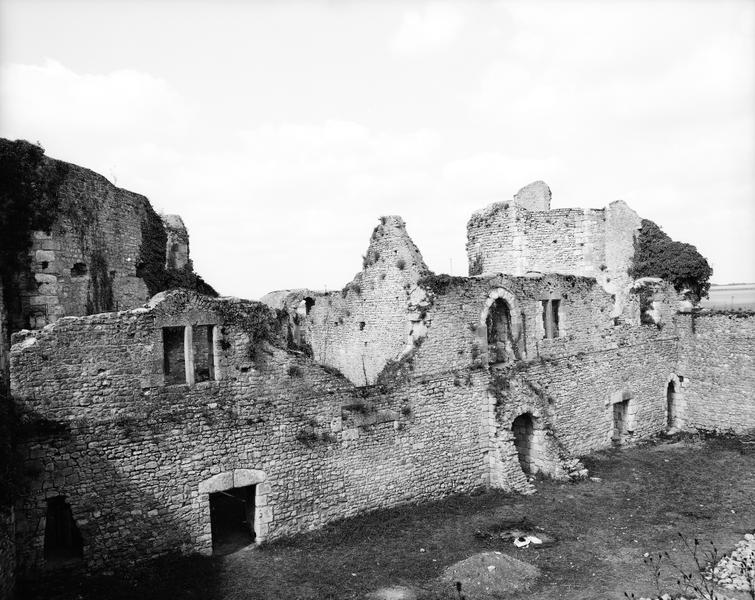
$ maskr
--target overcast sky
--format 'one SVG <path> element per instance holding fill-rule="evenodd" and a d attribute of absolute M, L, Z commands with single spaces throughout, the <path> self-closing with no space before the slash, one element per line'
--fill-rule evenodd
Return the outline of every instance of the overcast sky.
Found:
<path fill-rule="evenodd" d="M 692 243 L 712 262 L 715 283 L 755 281 L 755 1 L 459 2 L 285 2 L 71 1 L 0 0 L 0 136 L 40 142 L 51 156 L 92 168 L 122 187 L 147 195 L 158 211 L 181 214 L 191 235 L 191 253 L 196 269 L 223 294 L 256 298 L 271 290 L 296 287 L 339 289 L 356 273 L 379 215 L 400 214 L 432 270 L 466 275 L 466 223 L 473 210 L 507 198 L 536 178 L 546 180 L 553 192 L 553 207 L 600 207 L 622 198 L 644 217 L 657 221 L 672 238 Z"/>

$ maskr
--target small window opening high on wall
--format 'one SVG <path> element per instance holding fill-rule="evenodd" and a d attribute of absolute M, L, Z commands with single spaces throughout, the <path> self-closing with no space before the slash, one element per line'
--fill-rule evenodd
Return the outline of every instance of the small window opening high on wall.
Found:
<path fill-rule="evenodd" d="M 213 493 L 209 495 L 213 554 L 220 555 L 228 554 L 247 546 L 253 542 L 255 538 L 254 524 L 256 484 Z"/>
<path fill-rule="evenodd" d="M 162 329 L 163 335 L 164 369 L 165 383 L 169 385 L 186 383 L 185 354 L 184 340 L 185 334 L 185 327 L 165 327 Z"/>
<path fill-rule="evenodd" d="M 548 339 L 559 337 L 559 316 L 560 300 L 556 299 L 552 300 L 542 300 L 543 314 L 543 322 L 545 334 L 543 338 Z"/>
<path fill-rule="evenodd" d="M 213 329 L 213 325 L 195 325 L 192 331 L 195 382 L 201 382 L 215 379 L 214 366 Z"/>
<path fill-rule="evenodd" d="M 61 564 L 81 559 L 83 552 L 83 545 L 81 535 L 73 517 L 70 505 L 66 502 L 64 496 L 57 496 L 47 500 L 47 507 L 44 544 L 44 557 L 48 564 Z"/>

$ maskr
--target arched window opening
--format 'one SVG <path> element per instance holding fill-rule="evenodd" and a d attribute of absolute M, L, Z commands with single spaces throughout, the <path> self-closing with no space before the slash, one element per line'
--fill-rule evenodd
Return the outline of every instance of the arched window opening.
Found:
<path fill-rule="evenodd" d="M 506 301 L 498 297 L 491 306 L 486 319 L 489 363 L 498 363 L 507 361 L 511 346 L 511 316 L 509 307 Z"/>
<path fill-rule="evenodd" d="M 314 299 L 310 297 L 306 297 L 304 300 L 305 306 L 305 314 L 308 315 L 310 314 L 312 308 L 315 304 L 315 300 Z"/>

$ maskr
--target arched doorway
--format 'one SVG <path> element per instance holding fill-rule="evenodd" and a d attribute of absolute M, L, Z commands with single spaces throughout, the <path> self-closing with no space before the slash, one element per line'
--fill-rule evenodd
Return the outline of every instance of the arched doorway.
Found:
<path fill-rule="evenodd" d="M 489 363 L 495 363 L 506 362 L 508 358 L 508 352 L 507 348 L 510 348 L 511 334 L 511 314 L 509 306 L 507 302 L 501 298 L 497 298 L 494 303 L 490 306 L 486 320 Z"/>
<path fill-rule="evenodd" d="M 533 473 L 534 447 L 534 420 L 532 414 L 526 413 L 515 418 L 512 424 L 512 430 L 514 437 L 514 441 L 520 465 L 525 474 L 529 474 Z"/>

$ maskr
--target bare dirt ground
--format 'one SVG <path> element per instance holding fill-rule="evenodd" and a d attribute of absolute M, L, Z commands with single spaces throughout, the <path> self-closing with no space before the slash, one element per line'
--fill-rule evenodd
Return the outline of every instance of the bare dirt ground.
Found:
<path fill-rule="evenodd" d="M 643 563 L 643 554 L 667 551 L 682 565 L 691 561 L 678 536 L 714 542 L 721 552 L 729 552 L 755 525 L 755 453 L 745 452 L 737 439 L 685 440 L 618 451 L 607 451 L 584 459 L 591 476 L 601 479 L 572 483 L 537 481 L 537 493 L 527 497 L 497 493 L 452 498 L 429 505 L 391 509 L 340 522 L 320 531 L 248 549 L 223 557 L 167 557 L 127 574 L 104 578 L 77 580 L 22 586 L 20 598 L 137 599 L 358 599 L 383 587 L 406 586 L 423 599 L 456 598 L 455 587 L 439 579 L 446 568 L 477 553 L 499 551 L 539 568 L 541 575 L 527 591 L 500 590 L 502 598 L 542 600 L 619 600 L 627 592 L 649 596 L 655 592 L 651 573 Z M 542 547 L 515 548 L 510 539 L 501 539 L 500 532 L 523 520 L 550 541 Z M 662 583 L 673 595 L 676 575 L 665 574 Z M 464 590 L 469 600 L 476 600 L 471 590 Z"/>

